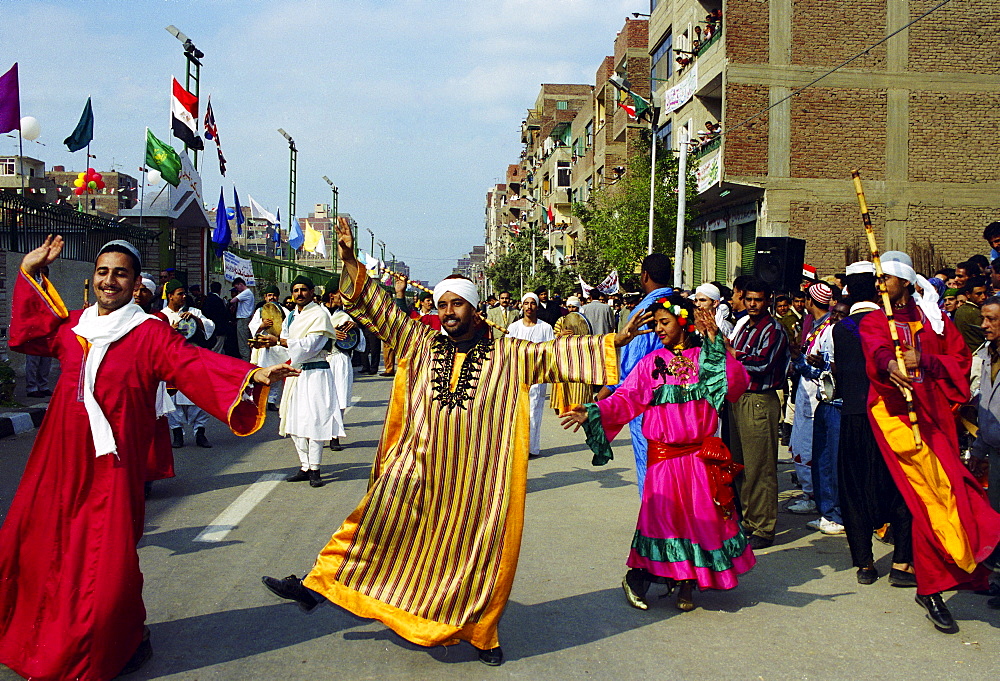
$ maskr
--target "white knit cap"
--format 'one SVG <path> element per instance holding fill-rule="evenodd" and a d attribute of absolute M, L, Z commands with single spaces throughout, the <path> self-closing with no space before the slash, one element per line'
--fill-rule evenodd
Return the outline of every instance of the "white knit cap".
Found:
<path fill-rule="evenodd" d="M 875 268 L 873 263 L 869 261 L 864 260 L 862 261 L 854 262 L 846 267 L 845 275 L 850 275 L 866 273 L 875 274 Z"/>
<path fill-rule="evenodd" d="M 478 307 L 480 300 L 479 294 L 472 281 L 462 278 L 449 278 L 443 280 L 436 285 L 433 292 L 433 301 L 436 308 L 443 293 L 450 292 L 456 294 L 470 303 L 474 307 Z"/>
<path fill-rule="evenodd" d="M 539 297 L 533 292 L 529 291 L 522 296 L 521 301 L 522 303 L 529 299 L 533 299 L 537 305 L 540 302 Z"/>
<path fill-rule="evenodd" d="M 721 292 L 714 284 L 708 283 L 704 283 L 695 288 L 695 294 L 701 294 L 717 302 L 721 300 Z"/>
<path fill-rule="evenodd" d="M 581 303 L 580 299 L 576 296 L 570 296 L 566 301 L 566 306 L 571 306 L 580 307 Z"/>
<path fill-rule="evenodd" d="M 148 289 L 152 294 L 156 295 L 156 284 L 150 278 L 143 277 L 141 281 L 142 286 Z"/>

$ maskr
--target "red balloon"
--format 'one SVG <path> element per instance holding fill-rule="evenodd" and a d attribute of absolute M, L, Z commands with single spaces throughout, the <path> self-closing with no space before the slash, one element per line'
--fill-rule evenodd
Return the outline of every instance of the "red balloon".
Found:
<path fill-rule="evenodd" d="M 96 181 L 100 181 L 102 178 L 102 174 L 100 173 L 94 173 L 93 178 Z"/>
<path fill-rule="evenodd" d="M 106 185 L 104 181 L 102 179 L 98 179 L 96 182 L 97 188 L 98 190 L 102 190 L 105 189 Z"/>
<path fill-rule="evenodd" d="M 86 188 L 82 187 L 75 187 L 73 191 L 74 191 L 75 194 L 79 196 L 83 194 Z"/>
<path fill-rule="evenodd" d="M 88 174 L 92 174 L 96 173 L 96 170 L 93 168 L 88 168 L 88 171 L 87 169 Z"/>

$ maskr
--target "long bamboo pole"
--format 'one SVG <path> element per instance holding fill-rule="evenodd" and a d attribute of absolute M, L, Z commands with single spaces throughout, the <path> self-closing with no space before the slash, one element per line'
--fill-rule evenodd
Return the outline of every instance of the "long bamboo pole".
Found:
<path fill-rule="evenodd" d="M 878 285 L 882 300 L 883 308 L 888 321 L 890 335 L 893 341 L 896 360 L 900 371 L 906 372 L 902 349 L 893 313 L 893 309 L 885 283 L 885 274 L 882 268 L 880 255 L 862 187 L 859 171 L 854 169 L 852 176 L 860 207 L 861 215 L 871 252 L 872 261 L 875 267 Z M 912 389 L 900 387 L 906 401 L 914 441 L 915 449 L 920 449 L 922 446 Z"/>

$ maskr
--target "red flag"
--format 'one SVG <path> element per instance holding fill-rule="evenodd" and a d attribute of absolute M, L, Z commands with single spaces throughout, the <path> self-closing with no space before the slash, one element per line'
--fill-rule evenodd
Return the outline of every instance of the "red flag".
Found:
<path fill-rule="evenodd" d="M 198 135 L 198 98 L 186 90 L 173 77 L 171 104 L 172 132 L 174 136 L 182 140 L 188 148 L 199 150 L 204 149 L 204 142 Z"/>

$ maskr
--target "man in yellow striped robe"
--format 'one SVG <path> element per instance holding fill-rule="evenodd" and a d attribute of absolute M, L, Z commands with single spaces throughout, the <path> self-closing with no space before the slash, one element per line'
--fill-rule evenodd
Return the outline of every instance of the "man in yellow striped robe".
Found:
<path fill-rule="evenodd" d="M 525 502 L 529 435 L 528 390 L 535 383 L 617 383 L 617 349 L 637 334 L 635 328 L 614 336 L 571 336 L 544 343 L 492 337 L 488 328 L 473 317 L 478 298 L 471 281 L 447 279 L 436 288 L 435 300 L 446 336 L 404 315 L 355 260 L 351 233 L 338 230 L 338 245 L 345 267 L 341 287 L 345 306 L 355 318 L 397 349 L 398 363 L 386 419 L 366 496 L 321 551 L 313 568 L 303 580 L 263 578 L 269 589 L 310 609 L 319 601 L 312 591 L 359 616 L 378 619 L 407 640 L 423 646 L 447 645 L 466 640 L 479 649 L 481 661 L 492 666 L 503 662 L 496 629 L 511 591 L 519 553 Z M 468 291 L 462 298 L 454 290 Z"/>

